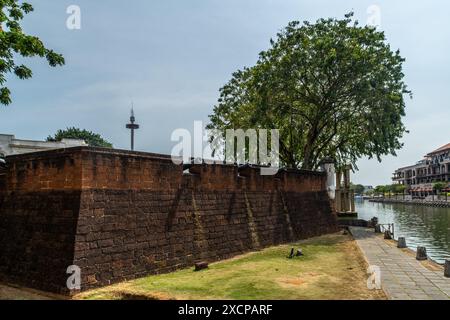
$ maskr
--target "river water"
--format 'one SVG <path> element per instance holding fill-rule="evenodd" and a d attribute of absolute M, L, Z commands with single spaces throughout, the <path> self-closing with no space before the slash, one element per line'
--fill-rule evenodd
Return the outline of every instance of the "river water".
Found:
<path fill-rule="evenodd" d="M 450 259 L 450 208 L 440 208 L 421 206 L 398 204 L 393 204 L 373 203 L 366 200 L 356 200 L 356 208 L 360 219 L 368 220 L 374 217 L 378 217 L 380 224 L 389 223 L 394 223 L 395 239 L 402 237 L 406 237 L 407 246 L 414 250 L 419 246 L 425 246 L 429 257 L 439 263 L 444 263 L 446 259 Z"/>

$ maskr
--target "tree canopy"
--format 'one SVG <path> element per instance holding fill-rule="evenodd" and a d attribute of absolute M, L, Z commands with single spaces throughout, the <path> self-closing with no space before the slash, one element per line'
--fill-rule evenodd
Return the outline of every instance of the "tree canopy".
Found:
<path fill-rule="evenodd" d="M 402 194 L 406 191 L 407 187 L 405 185 L 399 184 L 392 184 L 388 185 L 382 185 L 376 186 L 375 190 L 374 188 L 375 193 L 380 194 L 391 193 L 398 194 Z"/>
<path fill-rule="evenodd" d="M 401 184 L 393 184 L 391 190 L 392 192 L 396 194 L 405 193 L 405 192 L 407 188 L 405 185 Z"/>
<path fill-rule="evenodd" d="M 380 186 L 376 186 L 374 190 L 375 193 L 379 194 L 383 194 L 387 192 L 386 186 L 382 185 L 378 185 Z"/>
<path fill-rule="evenodd" d="M 32 77 L 32 70 L 23 64 L 17 65 L 15 61 L 15 55 L 20 55 L 24 57 L 45 57 L 49 65 L 53 67 L 65 64 L 63 56 L 45 47 L 43 43 L 38 37 L 25 34 L 22 29 L 20 23 L 25 15 L 33 11 L 33 7 L 31 4 L 17 0 L 0 0 L 0 104 L 6 105 L 11 103 L 10 90 L 5 86 L 7 73 L 13 73 L 21 79 L 27 79 Z"/>
<path fill-rule="evenodd" d="M 365 187 L 364 186 L 360 184 L 356 184 L 356 185 L 352 183 L 351 184 L 351 188 L 355 193 L 356 194 L 363 194 L 365 190 Z"/>
<path fill-rule="evenodd" d="M 404 61 L 399 52 L 391 50 L 383 33 L 370 26 L 360 26 L 353 18 L 353 13 L 349 13 L 342 19 L 321 19 L 314 23 L 293 21 L 278 34 L 276 39 L 270 41 L 270 48 L 260 53 L 259 58 L 255 66 L 236 71 L 229 82 L 220 89 L 220 97 L 210 117 L 209 129 L 280 129 L 280 160 L 285 166 L 306 169 L 316 169 L 323 157 L 334 157 L 338 167 L 351 164 L 356 168 L 356 161 L 363 156 L 371 158 L 376 157 L 380 162 L 383 155 L 394 154 L 402 145 L 400 140 L 406 129 L 402 121 L 405 111 L 405 97 L 411 94 L 403 80 L 402 65 Z"/>
<path fill-rule="evenodd" d="M 433 185 L 433 189 L 438 192 L 440 192 L 444 189 L 447 188 L 447 183 L 443 182 L 435 182 Z"/>
<path fill-rule="evenodd" d="M 98 134 L 84 129 L 83 130 L 73 127 L 72 128 L 68 128 L 64 130 L 58 130 L 56 134 L 52 136 L 47 137 L 47 141 L 60 141 L 65 138 L 74 139 L 81 139 L 85 141 L 89 146 L 98 147 L 112 148 L 113 146 L 111 143 L 104 139 Z"/>

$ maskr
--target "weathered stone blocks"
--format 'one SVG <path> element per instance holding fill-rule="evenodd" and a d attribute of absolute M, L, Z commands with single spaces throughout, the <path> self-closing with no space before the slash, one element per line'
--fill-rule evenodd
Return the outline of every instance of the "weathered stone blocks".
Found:
<path fill-rule="evenodd" d="M 196 165 L 192 170 L 196 175 L 183 175 L 182 166 L 174 165 L 168 156 L 144 153 L 81 147 L 8 157 L 9 169 L 0 186 L 0 276 L 6 280 L 49 291 L 69 293 L 65 286 L 67 277 L 66 270 L 70 264 L 81 267 L 81 285 L 84 290 L 146 275 L 167 272 L 190 266 L 201 261 L 209 262 L 231 257 L 252 250 L 331 232 L 337 231 L 336 219 L 325 186 L 326 177 L 323 173 L 303 171 L 281 171 L 276 177 L 261 177 L 257 168 L 247 168 L 244 176 L 238 176 L 238 167 L 226 165 Z"/>

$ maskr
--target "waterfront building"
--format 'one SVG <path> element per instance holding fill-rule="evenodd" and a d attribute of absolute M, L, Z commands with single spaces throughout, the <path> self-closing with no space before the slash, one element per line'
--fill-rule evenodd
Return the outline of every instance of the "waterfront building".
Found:
<path fill-rule="evenodd" d="M 433 187 L 434 183 L 439 182 L 447 183 L 447 188 L 442 191 L 446 192 L 450 192 L 450 143 L 449 143 L 425 155 L 423 159 L 412 165 L 397 169 L 394 173 L 392 180 L 396 183 L 405 185 L 408 193 L 414 196 L 427 196 L 433 194 Z"/>

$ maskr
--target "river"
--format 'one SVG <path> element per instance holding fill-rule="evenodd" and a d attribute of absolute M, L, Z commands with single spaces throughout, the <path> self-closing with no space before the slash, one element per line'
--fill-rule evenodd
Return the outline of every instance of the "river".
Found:
<path fill-rule="evenodd" d="M 356 200 L 356 208 L 360 219 L 368 220 L 374 217 L 378 217 L 380 224 L 389 223 L 394 223 L 395 239 L 402 237 L 406 237 L 407 246 L 414 250 L 419 246 L 425 246 L 429 257 L 439 263 L 444 263 L 446 259 L 450 259 L 450 208 L 442 208 L 397 204 L 393 204 L 373 203 L 366 200 Z"/>

